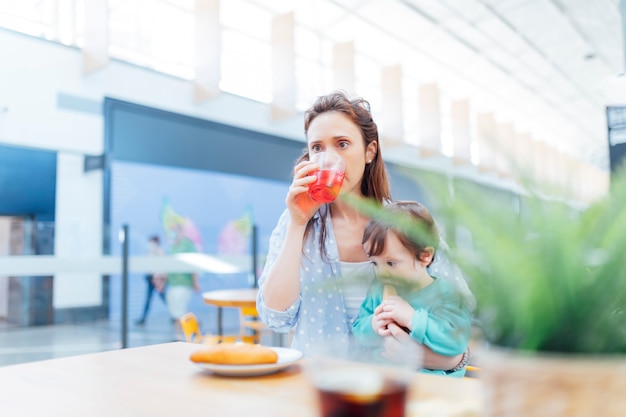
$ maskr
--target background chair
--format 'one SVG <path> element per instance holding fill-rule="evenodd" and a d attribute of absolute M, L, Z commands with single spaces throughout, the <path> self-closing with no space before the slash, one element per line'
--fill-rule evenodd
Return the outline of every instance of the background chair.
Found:
<path fill-rule="evenodd" d="M 258 315 L 258 310 L 254 307 L 242 307 L 240 311 L 241 337 L 251 337 L 254 343 L 261 344 L 261 335 L 263 331 L 268 330 L 267 325 L 263 322 L 259 320 Z M 248 330 L 252 331 L 252 335 L 249 335 L 245 332 Z"/>
<path fill-rule="evenodd" d="M 203 343 L 205 339 L 200 330 L 199 325 L 197 318 L 194 313 L 188 312 L 179 319 L 183 333 L 187 342 L 196 343 Z"/>
<path fill-rule="evenodd" d="M 200 329 L 199 323 L 194 313 L 189 312 L 181 317 L 179 321 L 187 342 L 200 344 L 213 345 L 221 343 L 234 343 L 240 341 L 246 343 L 259 343 L 255 341 L 255 336 L 242 334 L 238 335 L 221 335 L 223 336 L 209 334 L 203 335 Z"/>

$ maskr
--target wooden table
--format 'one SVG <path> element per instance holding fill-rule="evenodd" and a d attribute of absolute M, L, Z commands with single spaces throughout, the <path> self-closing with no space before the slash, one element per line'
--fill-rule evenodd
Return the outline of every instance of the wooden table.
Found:
<path fill-rule="evenodd" d="M 296 364 L 279 373 L 256 377 L 220 377 L 204 371 L 189 361 L 189 354 L 200 346 L 183 342 L 170 343 L 0 367 L 0 412 L 1 416 L 92 417 L 195 416 L 203 415 L 235 417 L 243 416 L 265 417 L 311 417 L 318 416 L 315 392 L 302 372 L 300 364 Z M 478 415 L 481 383 L 478 379 L 459 379 L 417 374 L 411 387 L 408 417 Z M 449 414 L 451 410 L 461 404 L 467 404 L 475 408 L 472 414 Z"/>
<path fill-rule="evenodd" d="M 233 307 L 237 308 L 256 307 L 256 297 L 258 292 L 258 288 L 248 289 L 245 288 L 241 289 L 230 289 L 210 291 L 202 294 L 203 299 L 206 304 L 212 305 L 218 307 L 217 316 L 217 331 L 219 336 L 223 336 L 223 307 Z"/>

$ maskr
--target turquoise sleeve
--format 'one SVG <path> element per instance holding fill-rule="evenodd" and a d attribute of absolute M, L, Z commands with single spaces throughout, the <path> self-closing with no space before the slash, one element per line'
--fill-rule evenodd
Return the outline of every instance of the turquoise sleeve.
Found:
<path fill-rule="evenodd" d="M 382 301 L 382 287 L 381 287 L 375 283 L 369 289 L 366 297 L 361 305 L 359 315 L 353 324 L 352 329 L 353 335 L 357 343 L 362 346 L 370 346 L 379 345 L 382 341 L 381 336 L 375 333 L 372 325 L 372 321 L 374 310 Z"/>
<path fill-rule="evenodd" d="M 469 344 L 471 329 L 471 315 L 468 310 L 456 304 L 443 304 L 434 308 L 430 311 L 422 308 L 416 309 L 413 318 L 412 324 L 413 326 L 410 335 L 416 341 L 423 344 L 428 347 L 436 353 L 446 356 L 453 356 L 463 353 Z"/>

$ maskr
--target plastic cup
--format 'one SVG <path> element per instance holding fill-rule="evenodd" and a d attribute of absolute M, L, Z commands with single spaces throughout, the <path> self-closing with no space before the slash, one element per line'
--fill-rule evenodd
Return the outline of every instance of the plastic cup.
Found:
<path fill-rule="evenodd" d="M 309 185 L 309 194 L 312 199 L 320 203 L 329 203 L 335 200 L 339 194 L 345 175 L 345 162 L 340 156 L 332 152 L 319 152 L 311 155 L 311 160 L 315 162 L 319 165 L 319 169 L 311 173 L 317 177 L 316 181 Z"/>

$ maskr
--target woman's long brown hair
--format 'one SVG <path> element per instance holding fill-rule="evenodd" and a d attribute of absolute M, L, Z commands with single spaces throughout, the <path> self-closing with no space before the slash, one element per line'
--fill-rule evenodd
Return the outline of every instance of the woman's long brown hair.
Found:
<path fill-rule="evenodd" d="M 364 197 L 371 199 L 381 204 L 385 201 L 391 201 L 388 178 L 381 152 L 377 126 L 372 117 L 369 102 L 361 98 L 350 99 L 344 91 L 335 91 L 327 95 L 320 96 L 305 113 L 304 120 L 304 130 L 306 135 L 313 120 L 322 113 L 334 111 L 343 113 L 359 128 L 362 134 L 365 150 L 370 143 L 377 141 L 377 151 L 371 163 L 366 164 L 361 184 L 361 190 Z M 323 257 L 327 259 L 327 255 L 324 243 L 327 231 L 325 222 L 322 222 L 319 246 Z M 313 217 L 307 224 L 304 236 L 305 241 L 313 227 Z M 296 163 L 309 159 L 308 145 Z"/>

